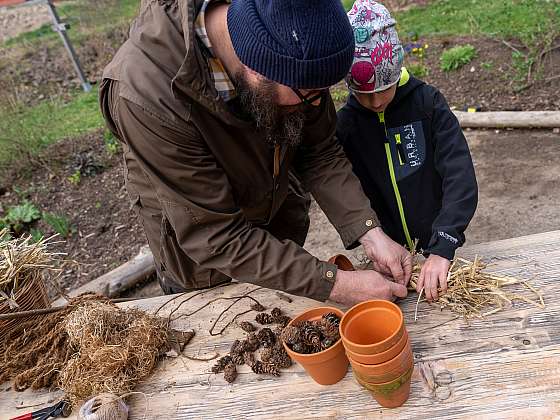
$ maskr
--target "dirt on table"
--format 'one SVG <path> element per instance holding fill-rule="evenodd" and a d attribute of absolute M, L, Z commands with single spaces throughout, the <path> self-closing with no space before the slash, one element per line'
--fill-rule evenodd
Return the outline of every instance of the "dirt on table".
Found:
<path fill-rule="evenodd" d="M 109 155 L 103 143 L 102 132 L 67 140 L 51 146 L 33 161 L 24 162 L 27 173 L 20 168 L 6 178 L 0 190 L 0 212 L 27 198 L 43 211 L 66 215 L 76 229 L 65 243 L 56 245 L 58 251 L 68 253 L 68 259 L 77 262 L 67 266 L 60 282 L 66 290 L 77 287 L 109 271 L 134 256 L 145 242 L 145 236 L 132 210 L 125 190 L 120 155 Z M 476 130 L 466 132 L 474 160 L 480 192 L 478 211 L 467 233 L 467 244 L 498 240 L 541 232 L 560 229 L 558 206 L 560 202 L 560 161 L 555 157 L 560 156 L 560 135 L 548 130 Z M 357 261 L 362 253 L 361 248 L 350 252 L 344 250 L 339 236 L 315 202 L 311 210 L 311 227 L 305 247 L 314 255 L 324 260 L 337 253 L 345 253 Z M 102 166 L 97 174 L 82 177 L 78 185 L 72 184 L 68 178 L 75 172 L 76 164 L 85 161 Z M 161 291 L 156 282 L 152 281 L 138 289 L 133 290 L 125 295 L 140 297 L 160 295 Z M 55 232 L 41 220 L 33 226 L 41 229 L 48 235 Z"/>

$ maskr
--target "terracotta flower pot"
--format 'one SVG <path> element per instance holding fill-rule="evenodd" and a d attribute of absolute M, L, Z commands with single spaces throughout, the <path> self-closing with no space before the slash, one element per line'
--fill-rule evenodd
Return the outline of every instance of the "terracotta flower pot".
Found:
<path fill-rule="evenodd" d="M 340 332 L 345 348 L 352 352 L 364 355 L 369 355 L 381 353 L 387 351 L 398 343 L 405 331 L 403 314 L 398 306 L 391 302 L 382 300 L 370 300 L 358 304 L 351 308 L 343 317 L 340 324 Z"/>
<path fill-rule="evenodd" d="M 409 340 L 397 356 L 390 360 L 379 364 L 363 364 L 349 358 L 355 376 L 363 382 L 370 384 L 381 384 L 390 382 L 400 377 L 413 367 L 413 355 Z"/>
<path fill-rule="evenodd" d="M 398 355 L 408 343 L 408 334 L 405 328 L 403 334 L 397 343 L 384 352 L 374 354 L 366 355 L 356 353 L 348 349 L 345 350 L 348 357 L 357 362 L 368 365 L 375 364 L 380 364 L 388 361 L 392 359 Z"/>
<path fill-rule="evenodd" d="M 395 408 L 403 405 L 408 400 L 410 393 L 411 379 L 414 368 L 413 366 L 401 376 L 389 382 L 378 384 L 370 384 L 361 380 L 357 377 L 356 378 L 359 383 L 371 392 L 376 400 L 381 406 L 389 408 Z"/>
<path fill-rule="evenodd" d="M 345 271 L 355 271 L 355 269 L 352 263 L 345 255 L 341 254 L 337 254 L 329 259 L 328 262 L 332 264 L 335 264 L 338 268 L 339 269 Z"/>
<path fill-rule="evenodd" d="M 308 354 L 297 353 L 292 350 L 284 343 L 283 344 L 290 357 L 302 366 L 311 377 L 318 383 L 322 385 L 330 385 L 338 382 L 347 374 L 349 362 L 344 350 L 343 341 L 339 339 L 334 345 L 318 353 Z M 320 319 L 323 314 L 330 312 L 336 313 L 339 317 L 343 317 L 343 312 L 336 308 L 332 307 L 317 307 L 304 312 L 293 319 L 288 325 L 296 325 L 302 321 Z"/>

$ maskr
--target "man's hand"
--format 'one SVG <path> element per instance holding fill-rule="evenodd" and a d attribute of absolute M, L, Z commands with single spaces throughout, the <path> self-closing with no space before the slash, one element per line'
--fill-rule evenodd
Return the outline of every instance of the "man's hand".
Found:
<path fill-rule="evenodd" d="M 424 289 L 426 299 L 430 302 L 438 299 L 438 285 L 443 295 L 447 290 L 447 279 L 448 273 L 451 263 L 448 259 L 434 254 L 431 254 L 423 265 L 418 280 L 416 289 L 419 294 L 423 287 Z"/>
<path fill-rule="evenodd" d="M 359 241 L 364 246 L 365 252 L 369 259 L 373 262 L 376 269 L 385 274 L 392 276 L 395 281 L 402 285 L 406 286 L 410 279 L 412 271 L 412 256 L 404 247 L 396 243 L 386 235 L 379 226 L 367 232 Z"/>
<path fill-rule="evenodd" d="M 348 271 L 338 270 L 335 283 L 330 295 L 328 299 L 350 306 L 363 301 L 373 299 L 381 299 L 393 301 L 398 297 L 403 298 L 407 296 L 407 289 L 404 285 L 393 282 L 381 274 L 373 270 L 355 271 Z"/>

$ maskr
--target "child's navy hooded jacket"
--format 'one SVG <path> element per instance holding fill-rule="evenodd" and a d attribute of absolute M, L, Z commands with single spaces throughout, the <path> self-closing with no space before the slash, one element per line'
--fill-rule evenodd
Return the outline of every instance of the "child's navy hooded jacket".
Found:
<path fill-rule="evenodd" d="M 419 247 L 427 253 L 439 255 L 452 260 L 456 251 L 465 241 L 464 232 L 476 209 L 478 198 L 477 183 L 469 149 L 457 119 L 451 111 L 445 99 L 438 90 L 411 76 L 404 69 L 394 99 L 383 113 L 376 113 L 361 106 L 355 97 L 351 94 L 346 105 L 338 112 L 337 135 L 385 231 L 394 241 L 411 246 L 413 239 L 419 239 Z"/>

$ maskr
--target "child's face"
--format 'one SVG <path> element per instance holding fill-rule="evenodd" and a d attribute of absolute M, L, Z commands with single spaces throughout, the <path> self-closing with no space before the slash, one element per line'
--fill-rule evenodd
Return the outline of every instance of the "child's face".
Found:
<path fill-rule="evenodd" d="M 396 91 L 397 86 L 396 84 L 385 90 L 380 92 L 370 93 L 353 93 L 359 102 L 362 106 L 375 112 L 383 112 L 394 98 Z"/>

